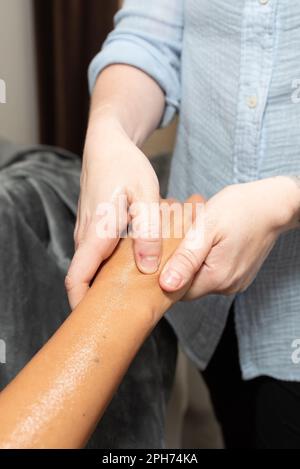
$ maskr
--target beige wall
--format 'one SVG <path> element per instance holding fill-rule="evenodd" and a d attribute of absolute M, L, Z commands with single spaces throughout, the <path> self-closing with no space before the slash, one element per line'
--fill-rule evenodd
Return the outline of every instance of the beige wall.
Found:
<path fill-rule="evenodd" d="M 31 0 L 0 0 L 0 79 L 4 80 L 6 84 L 6 104 L 0 104 L 0 136 L 5 137 L 13 141 L 24 143 L 33 143 L 37 141 L 38 137 L 37 104 L 34 46 L 34 42 L 32 5 Z"/>
<path fill-rule="evenodd" d="M 163 153 L 168 153 L 172 152 L 174 146 L 174 142 L 176 133 L 177 123 L 177 119 L 174 120 L 167 128 L 158 130 L 150 137 L 144 146 L 143 150 L 145 154 L 151 157 L 152 156 Z"/>

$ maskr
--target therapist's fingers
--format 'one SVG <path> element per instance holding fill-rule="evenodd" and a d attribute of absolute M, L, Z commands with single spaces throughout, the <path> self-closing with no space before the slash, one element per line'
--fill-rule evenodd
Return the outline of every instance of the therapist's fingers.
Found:
<path fill-rule="evenodd" d="M 73 258 L 67 275 L 65 279 L 65 285 L 67 292 L 70 305 L 73 310 L 76 307 L 86 294 L 89 288 L 91 282 L 103 261 L 111 255 L 115 248 L 120 238 L 108 239 L 102 239 L 97 237 L 96 228 L 95 223 L 91 223 L 83 240 L 78 245 Z"/>
<path fill-rule="evenodd" d="M 83 298 L 87 292 L 92 281 L 100 266 L 107 258 L 111 256 L 119 241 L 122 230 L 126 227 L 128 221 L 126 204 L 120 206 L 116 200 L 109 204 L 99 204 L 98 209 L 88 225 L 84 228 L 81 222 L 76 223 L 75 234 L 75 253 L 69 268 L 68 273 L 65 279 L 65 284 L 70 304 L 73 310 Z"/>

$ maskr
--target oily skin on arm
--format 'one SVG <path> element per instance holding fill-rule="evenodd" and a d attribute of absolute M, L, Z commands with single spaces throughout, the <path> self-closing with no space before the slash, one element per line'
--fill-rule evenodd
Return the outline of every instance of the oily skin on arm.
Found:
<path fill-rule="evenodd" d="M 48 342 L 7 387 L 0 393 L 0 412 L 1 416 L 0 439 L 0 448 L 79 448 L 84 446 L 111 399 L 129 365 L 143 342 L 168 308 L 183 296 L 186 290 L 170 294 L 163 292 L 159 285 L 158 279 L 160 272 L 148 276 L 138 271 L 134 259 L 131 239 L 123 239 L 114 254 L 102 268 L 85 298 L 71 314 L 65 322 Z M 163 265 L 178 245 L 180 239 L 165 239 L 163 246 Z M 193 201 L 202 201 L 197 196 Z"/>

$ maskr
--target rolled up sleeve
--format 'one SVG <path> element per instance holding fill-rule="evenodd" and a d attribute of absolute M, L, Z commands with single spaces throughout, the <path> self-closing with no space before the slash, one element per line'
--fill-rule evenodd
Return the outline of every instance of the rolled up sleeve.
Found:
<path fill-rule="evenodd" d="M 92 91 L 98 75 L 103 69 L 112 64 L 125 64 L 133 66 L 143 71 L 153 78 L 162 89 L 165 95 L 165 108 L 163 117 L 160 126 L 165 126 L 169 123 L 180 106 L 180 72 L 183 26 L 183 0 L 125 0 L 122 8 L 115 16 L 114 20 L 115 28 L 108 36 L 101 49 L 90 64 L 88 73 L 90 93 Z"/>

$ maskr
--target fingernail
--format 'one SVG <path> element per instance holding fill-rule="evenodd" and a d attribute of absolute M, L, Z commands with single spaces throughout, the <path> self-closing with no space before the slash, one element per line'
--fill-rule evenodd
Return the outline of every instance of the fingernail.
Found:
<path fill-rule="evenodd" d="M 180 274 L 174 270 L 168 270 L 170 269 L 166 270 L 162 275 L 162 279 L 164 284 L 170 287 L 174 288 L 178 288 L 180 285 L 182 281 L 182 278 Z"/>
<path fill-rule="evenodd" d="M 158 269 L 159 264 L 159 260 L 157 256 L 145 256 L 147 257 L 143 257 L 140 259 L 139 266 L 142 271 L 143 272 L 148 274 L 155 273 Z"/>

